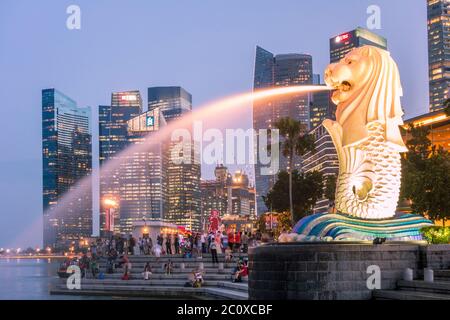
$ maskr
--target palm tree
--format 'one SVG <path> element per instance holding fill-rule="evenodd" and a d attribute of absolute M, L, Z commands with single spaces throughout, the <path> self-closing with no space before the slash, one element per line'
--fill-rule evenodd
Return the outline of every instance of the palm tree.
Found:
<path fill-rule="evenodd" d="M 293 226 L 295 222 L 294 219 L 293 192 L 292 183 L 292 174 L 294 162 L 294 155 L 303 156 L 308 152 L 313 152 L 315 149 L 315 145 L 313 137 L 311 135 L 305 134 L 306 128 L 302 123 L 291 118 L 287 117 L 285 118 L 281 118 L 275 122 L 274 127 L 279 130 L 279 134 L 284 138 L 280 145 L 283 156 L 288 159 L 289 189 L 290 212 L 292 224 Z"/>

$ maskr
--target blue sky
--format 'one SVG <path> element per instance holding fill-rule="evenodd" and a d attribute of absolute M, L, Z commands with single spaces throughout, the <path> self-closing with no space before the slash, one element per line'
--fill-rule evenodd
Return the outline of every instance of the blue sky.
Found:
<path fill-rule="evenodd" d="M 80 106 L 91 105 L 95 111 L 99 104 L 109 104 L 111 91 L 140 89 L 145 102 L 147 86 L 180 85 L 192 93 L 195 107 L 211 100 L 252 89 L 254 49 L 259 45 L 275 53 L 300 52 L 313 54 L 314 73 L 322 73 L 328 63 L 329 37 L 365 25 L 367 18 L 366 9 L 371 3 L 381 7 L 381 30 L 376 31 L 388 39 L 390 52 L 399 64 L 404 90 L 403 103 L 407 118 L 425 112 L 428 106 L 426 15 L 426 0 L 327 0 L 317 1 L 295 0 L 208 0 L 70 0 L 1 0 L 0 5 L 0 141 L 0 247 L 35 245 L 41 244 L 41 117 L 40 92 L 42 88 L 55 87 L 76 100 Z M 67 30 L 66 25 L 66 9 L 71 3 L 81 7 L 81 30 Z M 251 113 L 248 107 L 239 116 L 235 126 L 245 128 L 251 127 Z M 207 167 L 203 173 L 205 177 L 211 177 L 211 170 Z"/>

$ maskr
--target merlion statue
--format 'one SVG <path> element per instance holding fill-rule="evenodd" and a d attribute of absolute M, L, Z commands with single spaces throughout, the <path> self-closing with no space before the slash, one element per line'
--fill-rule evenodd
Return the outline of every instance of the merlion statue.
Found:
<path fill-rule="evenodd" d="M 400 101 L 402 94 L 399 72 L 396 64 L 387 51 L 371 46 L 365 46 L 351 50 L 339 63 L 330 65 L 325 72 L 325 81 L 327 85 L 336 89 L 331 99 L 337 104 L 336 121 L 325 120 L 323 124 L 333 139 L 339 159 L 339 175 L 337 181 L 335 202 L 337 213 L 331 214 L 326 212 L 304 217 L 294 227 L 293 241 L 369 240 L 384 238 L 391 240 L 422 240 L 421 228 L 432 225 L 432 222 L 419 215 L 407 214 L 396 216 L 396 209 L 399 198 L 401 175 L 401 160 L 400 153 L 408 151 L 402 139 L 399 126 L 403 124 L 402 118 L 403 114 Z"/>
<path fill-rule="evenodd" d="M 336 90 L 331 98 L 337 106 L 336 121 L 325 120 L 323 124 L 330 134 L 337 150 L 339 161 L 339 172 L 336 191 L 336 211 L 355 217 L 366 219 L 380 219 L 394 217 L 399 197 L 401 174 L 400 152 L 406 152 L 407 149 L 402 139 L 399 126 L 403 124 L 402 118 L 403 114 L 400 101 L 402 90 L 398 68 L 389 52 L 372 46 L 365 46 L 351 50 L 339 63 L 329 65 L 325 72 L 325 82 Z"/>

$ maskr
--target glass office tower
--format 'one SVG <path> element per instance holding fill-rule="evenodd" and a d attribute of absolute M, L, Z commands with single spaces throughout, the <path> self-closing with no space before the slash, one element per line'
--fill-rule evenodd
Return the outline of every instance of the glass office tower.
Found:
<path fill-rule="evenodd" d="M 449 44 L 450 32 L 450 2 L 447 0 L 427 0 L 428 32 L 429 85 L 430 110 L 431 112 L 443 109 L 445 101 L 449 98 L 450 72 L 450 48 Z"/>
<path fill-rule="evenodd" d="M 56 249 L 65 249 L 78 245 L 81 238 L 92 236 L 92 182 L 91 178 L 92 162 L 92 146 L 90 126 L 91 112 L 90 107 L 78 108 L 76 102 L 55 89 L 43 89 L 42 94 L 42 144 L 43 166 L 43 203 L 44 219 L 43 224 L 44 238 L 44 246 Z M 62 197 L 69 193 L 70 197 Z"/>
<path fill-rule="evenodd" d="M 111 94 L 111 106 L 99 106 L 99 158 L 102 169 L 100 177 L 100 232 L 102 236 L 106 236 L 120 232 L 120 206 L 116 205 L 120 203 L 120 192 L 119 169 L 117 168 L 108 171 L 104 165 L 108 160 L 117 159 L 122 151 L 129 145 L 128 132 L 128 120 L 138 116 L 142 113 L 142 99 L 139 91 L 135 91 L 115 92 Z M 113 208 L 109 207 L 111 203 L 117 203 Z"/>
<path fill-rule="evenodd" d="M 128 138 L 130 151 L 127 151 L 123 156 L 123 161 L 120 162 L 119 174 L 120 202 L 120 229 L 122 233 L 127 234 L 131 233 L 135 222 L 146 220 L 159 220 L 164 219 L 164 215 L 167 210 L 167 184 L 166 171 L 167 160 L 166 158 L 167 152 L 165 142 L 157 135 L 158 131 L 166 125 L 165 119 L 158 107 L 131 119 L 127 123 Z"/>
<path fill-rule="evenodd" d="M 275 55 L 257 45 L 256 49 L 254 79 L 254 91 L 272 87 L 277 87 L 303 85 L 310 85 L 313 83 L 312 60 L 312 56 L 305 54 L 283 54 Z M 309 130 L 310 116 L 310 109 L 311 95 L 307 94 L 299 94 L 286 97 L 279 97 L 253 103 L 253 126 L 258 136 L 258 130 L 263 129 L 272 129 L 275 122 L 281 118 L 288 117 L 292 118 L 304 124 L 305 132 Z M 261 214 L 268 211 L 261 197 L 266 195 L 274 183 L 278 172 L 274 172 L 270 175 L 261 175 L 261 166 L 258 160 L 255 169 L 255 177 L 257 204 L 257 213 Z M 288 165 L 288 159 L 281 157 L 280 162 L 280 170 L 286 170 Z M 294 164 L 295 168 L 300 168 L 302 162 L 296 157 Z M 259 155 L 256 153 L 256 159 L 259 160 Z M 259 150 L 258 144 L 256 149 Z"/>
<path fill-rule="evenodd" d="M 354 30 L 335 36 L 330 39 L 330 62 L 335 63 L 342 59 L 344 56 L 354 48 L 357 48 L 366 45 L 371 45 L 382 49 L 387 50 L 387 40 L 384 38 L 364 28 L 359 27 Z"/>
<path fill-rule="evenodd" d="M 190 158 L 189 163 L 180 163 L 180 158 L 172 156 L 172 150 L 179 141 L 167 141 L 168 149 L 167 162 L 167 191 L 168 205 L 165 220 L 195 231 L 200 231 L 201 227 L 201 197 L 200 184 L 201 168 L 194 144 L 194 140 L 186 142 L 191 145 L 186 148 L 191 150 L 191 154 L 185 158 Z M 173 122 L 180 119 L 192 112 L 192 95 L 179 86 L 170 86 L 168 87 L 152 87 L 148 89 L 148 110 L 153 110 L 157 108 L 160 110 L 168 124 L 179 123 L 174 129 L 178 128 L 187 129 L 193 138 L 192 129 L 193 121 Z M 181 154 L 181 159 L 185 156 Z"/>

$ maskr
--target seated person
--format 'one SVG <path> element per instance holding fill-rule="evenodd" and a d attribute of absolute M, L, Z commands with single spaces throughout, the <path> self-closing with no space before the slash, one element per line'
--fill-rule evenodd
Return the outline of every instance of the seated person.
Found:
<path fill-rule="evenodd" d="M 167 263 L 164 266 L 165 273 L 168 275 L 172 273 L 173 268 L 173 264 L 171 260 L 169 259 Z"/>
<path fill-rule="evenodd" d="M 234 274 L 233 282 L 242 282 L 242 277 L 244 277 L 248 276 L 248 270 L 247 265 L 243 262 L 239 261 L 238 264 L 238 266 Z"/>
<path fill-rule="evenodd" d="M 202 271 L 198 270 L 195 270 L 194 273 L 194 280 L 193 287 L 200 288 L 202 286 L 203 282 L 203 275 Z"/>
<path fill-rule="evenodd" d="M 152 274 L 152 270 L 149 262 L 147 262 L 144 268 L 143 274 L 144 278 L 144 280 L 149 280 L 150 275 Z"/>

